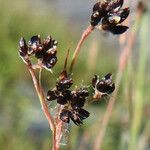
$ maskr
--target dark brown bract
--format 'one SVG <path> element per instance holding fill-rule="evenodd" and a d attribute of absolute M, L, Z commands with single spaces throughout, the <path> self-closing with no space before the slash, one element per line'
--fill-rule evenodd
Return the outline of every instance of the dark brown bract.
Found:
<path fill-rule="evenodd" d="M 23 38 L 20 39 L 19 44 L 19 50 L 20 58 L 21 56 L 23 60 L 24 58 L 24 61 L 30 60 L 30 56 L 35 56 L 38 60 L 37 64 L 42 67 L 47 68 L 45 69 L 50 69 L 56 64 L 57 60 L 56 54 L 57 52 L 57 41 L 52 39 L 51 36 L 49 36 L 45 39 L 42 42 L 39 35 L 32 36 L 27 46 L 25 39 Z M 40 61 L 40 65 L 39 63 Z"/>
<path fill-rule="evenodd" d="M 98 2 L 94 5 L 93 10 L 93 12 L 91 18 L 91 25 L 93 26 L 97 26 L 100 22 L 101 24 L 101 29 L 105 31 L 108 31 L 114 34 L 121 34 L 125 32 L 128 28 L 127 26 L 123 26 L 121 23 L 128 17 L 130 10 L 129 12 L 129 8 L 126 8 L 122 9 L 122 6 L 124 1 L 122 0 L 114 0 L 114 1 L 107 2 L 109 1 L 102 2 Z"/>

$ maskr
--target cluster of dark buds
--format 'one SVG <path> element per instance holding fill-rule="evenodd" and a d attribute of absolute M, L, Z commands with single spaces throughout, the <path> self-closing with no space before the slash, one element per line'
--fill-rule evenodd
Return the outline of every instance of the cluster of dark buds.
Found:
<path fill-rule="evenodd" d="M 122 10 L 122 6 L 124 2 L 124 0 L 110 0 L 112 1 L 108 1 L 98 2 L 96 3 L 93 8 L 93 12 L 91 18 L 91 25 L 93 26 L 97 26 L 100 22 L 100 26 L 102 30 L 110 32 L 114 34 L 121 34 L 125 32 L 128 28 L 128 27 L 121 24 L 128 16 L 129 14 L 129 9 L 128 7 L 123 9 Z"/>
<path fill-rule="evenodd" d="M 49 90 L 47 94 L 47 100 L 50 101 L 57 100 L 57 103 L 63 106 L 63 107 L 59 114 L 59 117 L 63 122 L 68 123 L 70 122 L 70 118 L 76 125 L 80 125 L 83 124 L 83 120 L 89 117 L 89 112 L 84 109 L 83 108 L 87 99 L 88 95 L 89 97 L 89 92 L 87 88 L 88 87 L 84 87 L 78 88 L 74 90 L 70 90 L 71 85 L 72 87 L 73 81 L 70 75 L 68 75 L 66 71 L 63 71 L 60 76 L 58 81 L 56 82 L 56 86 L 53 90 Z"/>
<path fill-rule="evenodd" d="M 96 74 L 92 80 L 92 86 L 94 87 L 95 93 L 93 96 L 94 99 L 98 99 L 102 97 L 103 96 L 111 94 L 115 89 L 115 85 L 112 81 L 112 75 L 113 74 L 109 73 L 100 80 L 98 76 Z"/>
<path fill-rule="evenodd" d="M 50 69 L 56 64 L 57 60 L 56 54 L 57 52 L 57 41 L 52 39 L 52 38 L 53 37 L 49 36 L 45 39 L 42 42 L 39 35 L 32 36 L 27 46 L 25 39 L 22 37 L 19 42 L 19 54 L 22 59 L 27 63 L 31 63 L 30 56 L 34 56 L 36 57 L 38 61 L 37 62 L 37 66 L 44 67 L 42 68 Z"/>

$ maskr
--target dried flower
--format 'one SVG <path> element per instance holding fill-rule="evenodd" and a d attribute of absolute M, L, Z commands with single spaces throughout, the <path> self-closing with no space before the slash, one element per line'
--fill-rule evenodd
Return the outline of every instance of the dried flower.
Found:
<path fill-rule="evenodd" d="M 76 125 L 79 125 L 83 123 L 83 119 L 85 119 L 89 116 L 89 112 L 88 112 L 81 107 L 84 107 L 86 100 L 89 95 L 89 91 L 88 91 L 87 87 L 83 87 L 72 90 L 68 89 L 72 86 L 73 82 L 72 77 L 71 79 L 70 74 L 69 76 L 65 70 L 60 74 L 59 80 L 56 82 L 56 86 L 53 90 L 49 90 L 47 94 L 47 100 L 50 101 L 57 100 L 57 103 L 64 106 L 64 110 L 63 108 L 60 113 L 60 118 L 63 122 L 68 123 L 70 122 L 70 118 Z"/>
<path fill-rule="evenodd" d="M 36 35 L 32 37 L 31 38 L 27 45 L 24 39 L 25 38 L 21 38 L 19 42 L 19 53 L 21 57 L 25 60 L 25 56 L 29 58 L 30 56 L 34 55 L 38 60 L 38 65 L 47 69 L 50 69 L 56 64 L 57 60 L 56 54 L 57 52 L 57 41 L 53 40 L 50 35 L 45 39 L 42 42 L 39 35 Z M 40 65 L 39 63 L 40 61 Z"/>
<path fill-rule="evenodd" d="M 94 5 L 93 10 L 93 12 L 91 18 L 91 25 L 93 26 L 97 26 L 99 22 L 100 24 L 101 22 L 101 29 L 105 31 L 108 31 L 114 34 L 121 34 L 125 32 L 128 28 L 127 26 L 124 26 L 120 24 L 128 17 L 129 13 L 129 8 L 126 8 L 122 9 L 122 7 L 124 0 L 114 0 L 116 1 L 112 1 L 108 2 L 109 1 L 102 2 L 98 2 Z"/>
<path fill-rule="evenodd" d="M 97 98 L 101 98 L 101 96 L 106 95 L 108 95 L 112 93 L 115 89 L 115 85 L 116 84 L 112 83 L 112 74 L 110 73 L 106 75 L 105 74 L 105 78 L 104 76 L 100 81 L 99 78 L 96 74 L 92 80 L 92 84 L 94 88 L 95 92 L 94 96 L 93 97 L 97 99 Z"/>

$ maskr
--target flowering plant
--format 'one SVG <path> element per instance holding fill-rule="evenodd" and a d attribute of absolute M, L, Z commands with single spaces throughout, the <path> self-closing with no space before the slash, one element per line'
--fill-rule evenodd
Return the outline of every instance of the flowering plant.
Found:
<path fill-rule="evenodd" d="M 41 73 L 42 69 L 50 70 L 52 72 L 53 68 L 57 62 L 57 44 L 59 43 L 50 36 L 43 40 L 42 41 L 40 35 L 36 35 L 30 38 L 28 45 L 23 37 L 19 40 L 19 54 L 23 61 L 26 65 L 32 77 L 34 86 L 39 97 L 42 108 L 45 115 L 49 123 L 51 129 L 53 133 L 53 150 L 58 150 L 59 146 L 62 136 L 62 128 L 65 123 L 69 124 L 71 119 L 77 126 L 82 125 L 84 119 L 88 118 L 90 114 L 84 107 L 86 103 L 101 100 L 102 97 L 109 95 L 115 90 L 115 85 L 112 81 L 112 75 L 110 72 L 101 79 L 96 75 L 91 79 L 91 84 L 93 88 L 91 95 L 89 91 L 89 86 L 83 86 L 76 88 L 72 90 L 71 87 L 74 83 L 72 74 L 74 66 L 81 48 L 81 46 L 85 40 L 95 28 L 101 26 L 101 30 L 108 31 L 114 34 L 121 34 L 125 32 L 128 28 L 127 26 L 123 26 L 121 23 L 128 17 L 129 13 L 129 8 L 122 9 L 123 0 L 116 0 L 114 1 L 97 2 L 94 6 L 89 27 L 85 30 L 80 39 L 75 50 L 69 70 L 67 68 L 67 62 L 69 55 L 69 51 L 68 51 L 64 65 L 64 67 L 61 72 L 56 83 L 55 87 L 47 92 L 47 96 L 45 96 L 43 88 L 41 84 Z M 57 110 L 56 115 L 52 116 L 49 110 L 48 104 L 55 100 L 57 105 Z M 39 68 L 39 81 L 37 78 L 35 72 Z M 32 57 L 35 57 L 37 61 L 34 65 L 32 61 Z"/>

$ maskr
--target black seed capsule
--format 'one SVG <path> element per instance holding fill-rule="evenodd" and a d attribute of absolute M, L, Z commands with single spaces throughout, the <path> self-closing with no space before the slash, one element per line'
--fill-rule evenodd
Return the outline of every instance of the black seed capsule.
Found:
<path fill-rule="evenodd" d="M 38 35 L 32 37 L 31 38 L 28 44 L 29 46 L 28 53 L 29 55 L 34 54 L 38 51 L 41 51 L 42 49 L 40 36 Z M 37 56 L 38 56 L 38 55 L 37 54 Z"/>
<path fill-rule="evenodd" d="M 90 113 L 84 109 L 80 109 L 82 108 L 78 109 L 79 116 L 83 117 L 81 118 L 84 119 L 85 119 L 89 117 Z"/>
<path fill-rule="evenodd" d="M 93 79 L 93 82 L 94 80 L 93 86 L 95 90 L 95 94 L 94 97 L 102 97 L 100 96 L 107 94 L 105 95 L 110 94 L 115 90 L 115 85 L 116 84 L 112 83 L 112 75 L 113 74 L 109 73 L 108 74 L 104 76 L 101 80 L 98 79 L 96 75 Z"/>
<path fill-rule="evenodd" d="M 96 75 L 95 74 L 92 80 L 92 85 L 94 88 L 98 80 L 98 76 Z"/>
<path fill-rule="evenodd" d="M 27 55 L 28 47 L 27 47 L 25 39 L 22 37 L 19 42 L 19 53 L 21 57 L 25 57 Z"/>
<path fill-rule="evenodd" d="M 111 1 L 110 4 L 109 2 L 107 8 L 105 8 L 109 11 L 115 11 L 116 8 L 118 10 L 123 6 L 124 0 L 113 0 L 115 1 Z"/>
<path fill-rule="evenodd" d="M 51 56 L 53 57 L 49 56 L 51 57 L 47 56 L 45 57 L 44 57 L 43 61 L 43 65 L 48 69 L 50 69 L 55 65 L 57 61 L 57 57 L 55 56 Z"/>
<path fill-rule="evenodd" d="M 69 110 L 63 109 L 60 114 L 60 118 L 63 122 L 67 123 L 71 122 L 70 121 L 71 112 Z"/>
<path fill-rule="evenodd" d="M 50 101 L 57 99 L 58 95 L 58 94 L 57 90 L 49 90 L 47 94 L 47 100 Z"/>
<path fill-rule="evenodd" d="M 115 14 L 121 18 L 119 22 L 117 23 L 122 23 L 126 18 L 127 20 L 127 16 L 128 17 L 130 12 L 129 8 L 123 8 L 125 9 L 121 9 Z"/>
<path fill-rule="evenodd" d="M 69 102 L 71 98 L 71 91 L 69 90 L 64 90 L 60 92 L 59 91 L 59 95 L 57 99 L 57 103 L 62 104 L 60 105 L 64 105 L 67 104 L 68 100 Z"/>
<path fill-rule="evenodd" d="M 116 25 L 118 26 L 113 26 L 108 28 L 108 32 L 109 31 L 114 34 L 122 34 L 128 30 L 128 27 L 126 26 L 120 25 Z"/>
<path fill-rule="evenodd" d="M 60 91 L 64 90 L 65 89 L 69 89 L 73 83 L 72 78 L 68 78 L 70 77 L 63 79 L 58 81 L 56 84 L 56 88 Z"/>
<path fill-rule="evenodd" d="M 82 119 L 78 116 L 77 111 L 76 113 L 75 111 L 71 113 L 71 119 L 74 123 L 75 124 L 78 126 L 83 124 L 83 123 Z"/>
<path fill-rule="evenodd" d="M 107 93 L 105 94 L 110 94 L 115 90 L 115 86 L 113 82 L 112 84 L 112 75 L 113 74 L 109 73 L 107 75 L 106 74 L 104 78 L 102 78 L 102 81 L 101 79 L 98 83 L 97 81 L 96 88 L 100 93 L 104 94 Z"/>

